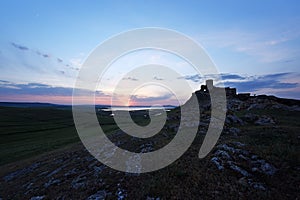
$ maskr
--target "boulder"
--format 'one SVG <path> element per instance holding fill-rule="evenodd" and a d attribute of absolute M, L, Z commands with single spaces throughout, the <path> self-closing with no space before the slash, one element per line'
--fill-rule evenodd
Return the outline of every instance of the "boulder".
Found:
<path fill-rule="evenodd" d="M 257 120 L 253 123 L 256 125 L 274 125 L 275 123 L 275 121 L 270 117 L 264 115 L 262 116 Z"/>
<path fill-rule="evenodd" d="M 227 115 L 226 118 L 225 123 L 228 124 L 233 124 L 231 123 L 237 124 L 244 125 L 244 123 L 240 118 L 235 115 L 231 114 Z"/>

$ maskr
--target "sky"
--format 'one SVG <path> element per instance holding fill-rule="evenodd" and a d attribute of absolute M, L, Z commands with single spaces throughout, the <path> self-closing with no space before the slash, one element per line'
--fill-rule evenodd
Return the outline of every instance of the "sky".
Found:
<path fill-rule="evenodd" d="M 288 0 L 282 1 L 271 0 L 261 1 L 200 1 L 148 0 L 132 1 L 128 0 L 98 1 L 89 0 L 85 1 L 31 0 L 22 1 L 8 0 L 1 0 L 0 5 L 0 25 L 1 29 L 0 46 L 0 101 L 27 102 L 45 102 L 61 104 L 71 104 L 73 87 L 82 65 L 94 49 L 104 41 L 119 33 L 134 29 L 148 27 L 157 27 L 171 29 L 187 35 L 202 46 L 215 64 L 225 86 L 236 87 L 239 92 L 250 92 L 254 94 L 265 94 L 288 98 L 300 99 L 300 2 Z M 111 97 L 118 82 L 139 85 L 143 84 L 144 79 L 128 75 L 132 69 L 141 65 L 152 64 L 161 64 L 170 66 L 180 74 L 177 80 L 185 80 L 194 91 L 200 88 L 206 77 L 197 74 L 191 65 L 177 56 L 167 52 L 146 49 L 130 53 L 122 57 L 111 65 L 98 86 L 96 97 L 96 103 L 103 104 L 110 104 Z M 190 98 L 184 91 L 174 94 L 167 88 L 146 85 L 132 93 L 131 99 L 119 98 L 116 104 L 123 105 L 130 105 L 175 104 Z M 157 72 L 157 74 L 150 73 L 154 82 L 166 83 L 168 77 L 164 74 Z"/>

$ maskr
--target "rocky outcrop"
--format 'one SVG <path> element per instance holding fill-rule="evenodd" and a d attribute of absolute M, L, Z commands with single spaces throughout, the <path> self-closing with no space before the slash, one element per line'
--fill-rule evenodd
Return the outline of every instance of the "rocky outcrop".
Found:
<path fill-rule="evenodd" d="M 275 120 L 270 117 L 269 117 L 265 115 L 264 115 L 260 117 L 253 123 L 256 125 L 273 125 L 275 124 Z"/>
<path fill-rule="evenodd" d="M 258 181 L 257 174 L 263 174 L 261 175 L 271 176 L 275 174 L 277 170 L 274 166 L 265 160 L 260 158 L 256 155 L 244 149 L 246 145 L 239 142 L 235 142 L 237 143 L 217 145 L 217 146 L 212 158 L 211 157 L 211 162 L 215 165 L 218 170 L 223 171 L 228 169 L 233 171 L 240 175 L 239 183 L 245 185 L 250 186 L 256 189 L 264 190 L 268 189 L 264 183 Z"/>

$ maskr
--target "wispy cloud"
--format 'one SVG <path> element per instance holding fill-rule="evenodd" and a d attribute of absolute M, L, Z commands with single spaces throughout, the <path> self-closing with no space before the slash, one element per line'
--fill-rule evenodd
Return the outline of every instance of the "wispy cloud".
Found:
<path fill-rule="evenodd" d="M 134 77 L 124 77 L 123 80 L 136 81 L 138 81 L 138 79 Z"/>
<path fill-rule="evenodd" d="M 13 42 L 12 41 L 11 45 L 16 48 L 20 50 L 29 50 L 29 48 L 25 46 L 17 44 Z"/>
<path fill-rule="evenodd" d="M 278 73 L 276 74 L 270 74 L 259 76 L 253 76 L 247 77 L 242 81 L 223 80 L 223 82 L 225 86 L 234 87 L 238 88 L 239 91 L 246 92 L 254 92 L 258 91 L 262 89 L 286 89 L 295 88 L 299 86 L 299 83 L 284 82 L 283 79 L 288 76 L 293 75 L 290 73 Z"/>
<path fill-rule="evenodd" d="M 208 74 L 203 76 L 199 74 L 192 75 L 188 75 L 180 77 L 177 78 L 180 79 L 185 79 L 191 81 L 195 83 L 201 83 L 206 81 L 204 80 L 211 79 L 216 79 L 221 78 L 221 80 L 242 80 L 246 79 L 246 77 L 236 74 L 224 73 L 220 73 L 222 74 Z"/>
<path fill-rule="evenodd" d="M 160 81 L 165 79 L 155 76 L 152 78 L 155 80 L 157 80 Z"/>
<path fill-rule="evenodd" d="M 267 32 L 249 31 L 243 30 L 219 31 L 219 33 L 205 34 L 199 37 L 202 42 L 208 46 L 211 46 L 217 48 L 227 48 L 237 52 L 245 54 L 254 57 L 258 60 L 263 63 L 267 63 L 280 62 L 287 60 L 291 60 L 299 54 L 299 48 L 292 45 L 286 45 L 286 43 L 296 40 L 300 38 L 300 29 L 292 30 L 288 30 L 275 29 L 274 32 L 266 31 Z"/>
<path fill-rule="evenodd" d="M 1 101 L 17 101 L 44 102 L 70 104 L 72 103 L 73 88 L 67 87 L 61 87 L 53 86 L 41 83 L 15 83 L 3 80 L 0 80 L 0 97 Z M 111 95 L 99 90 L 95 92 L 96 98 L 96 102 L 100 104 L 109 104 Z M 82 98 L 82 103 L 89 102 L 92 97 L 90 95 L 90 91 L 84 90 L 80 90 L 78 89 L 81 95 L 77 98 Z"/>
<path fill-rule="evenodd" d="M 31 95 L 48 95 L 71 96 L 72 94 L 73 89 L 71 88 L 59 87 L 51 86 L 46 84 L 36 83 L 19 84 L 8 82 L 0 82 L 0 94 L 3 95 L 24 95 L 22 94 Z"/>
<path fill-rule="evenodd" d="M 11 94 L 15 95 L 19 94 L 36 95 L 50 95 L 57 96 L 55 95 L 62 96 L 72 96 L 73 92 L 73 88 L 69 87 L 59 87 L 41 83 L 25 83 L 27 84 L 19 83 L 15 83 L 3 80 L 0 80 L 0 94 L 3 95 L 11 95 Z M 96 93 L 97 96 L 110 96 L 110 95 L 98 90 Z M 89 92 L 87 91 L 82 90 L 82 94 L 86 94 Z"/>
<path fill-rule="evenodd" d="M 46 53 L 39 50 L 35 50 L 28 47 L 27 46 L 18 44 L 14 42 L 11 42 L 11 45 L 17 49 L 19 50 L 26 51 L 30 51 L 43 58 L 49 58 L 53 57 L 57 62 L 58 63 L 64 63 L 64 60 L 58 57 L 53 56 L 52 57 L 50 53 Z M 65 65 L 65 66 L 70 68 L 71 69 L 78 71 L 80 66 L 81 66 L 82 60 L 83 59 L 71 59 L 70 62 L 70 64 L 68 63 L 63 64 Z M 71 63 L 72 66 L 70 66 Z"/>

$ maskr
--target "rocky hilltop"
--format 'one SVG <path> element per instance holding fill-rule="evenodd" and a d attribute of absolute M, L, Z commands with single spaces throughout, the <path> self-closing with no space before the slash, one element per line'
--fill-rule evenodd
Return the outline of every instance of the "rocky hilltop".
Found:
<path fill-rule="evenodd" d="M 199 150 L 211 119 L 210 114 L 211 110 L 209 88 L 215 88 L 212 81 L 207 81 L 207 84 L 193 94 L 197 97 L 200 103 L 200 121 L 194 121 L 193 114 L 195 108 L 189 107 L 190 116 L 183 119 L 181 123 L 187 127 L 198 127 L 197 135 L 192 145 L 182 157 L 168 167 L 154 172 L 143 174 L 132 174 L 116 171 L 100 163 L 91 156 L 80 143 L 69 146 L 28 160 L 20 161 L 1 166 L 0 181 L 0 199 L 30 199 L 34 200 L 43 199 L 145 199 L 149 200 L 172 199 L 299 199 L 300 175 L 300 166 L 299 149 L 300 137 L 299 133 L 300 123 L 300 101 L 263 95 L 255 96 L 248 94 L 237 94 L 236 88 L 225 88 L 227 104 L 226 118 L 222 134 L 213 150 L 203 159 L 198 158 Z M 122 148 L 137 152 L 148 152 L 157 150 L 170 142 L 174 137 L 180 124 L 181 115 L 181 109 L 177 108 L 169 112 L 167 122 L 159 134 L 147 139 L 142 139 L 129 136 L 120 130 L 110 132 L 108 136 L 115 144 Z M 111 125 L 113 120 L 109 115 L 105 116 L 102 112 L 99 122 L 107 120 L 103 125 Z M 133 112 L 132 117 L 139 117 L 139 112 Z M 111 157 L 114 152 L 106 153 Z"/>

